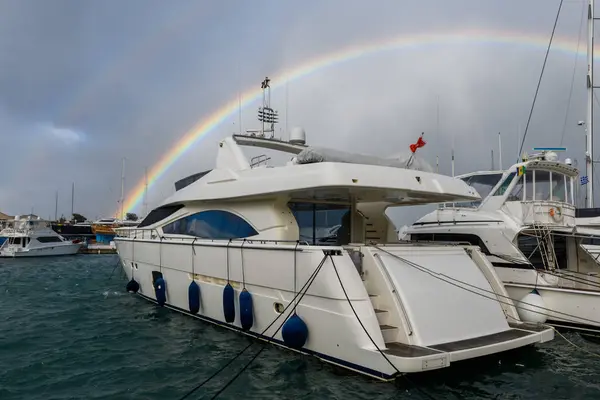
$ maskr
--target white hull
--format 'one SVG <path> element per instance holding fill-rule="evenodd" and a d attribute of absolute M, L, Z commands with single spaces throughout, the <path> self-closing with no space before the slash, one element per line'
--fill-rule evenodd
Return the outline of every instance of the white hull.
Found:
<path fill-rule="evenodd" d="M 500 277 L 504 281 L 504 285 L 511 299 L 518 301 L 534 289 L 538 291 L 543 301 L 543 308 L 535 310 L 547 315 L 548 321 L 556 325 L 567 325 L 575 328 L 579 326 L 591 328 L 600 328 L 600 291 L 578 289 L 553 286 L 548 280 L 552 278 L 551 274 L 539 277 L 536 285 L 535 278 L 536 271 L 530 270 L 514 269 L 503 267 L 495 267 L 496 271 Z"/>
<path fill-rule="evenodd" d="M 553 339 L 552 330 L 536 332 L 510 328 L 498 303 L 481 300 L 478 307 L 471 307 L 474 298 L 466 292 L 418 273 L 416 277 L 410 268 L 387 259 L 377 262 L 374 249 L 364 245 L 365 283 L 347 252 L 328 258 L 297 308 L 297 313 L 309 328 L 308 340 L 300 351 L 337 365 L 380 379 L 393 379 L 398 372 L 416 372 L 447 367 L 452 362 L 486 355 Z M 292 306 L 282 314 L 276 312 L 276 303 L 287 308 L 294 296 L 294 257 L 296 257 L 296 292 L 300 290 L 323 259 L 325 247 L 304 246 L 295 254 L 293 245 L 251 244 L 226 246 L 226 242 L 196 241 L 193 256 L 191 241 L 134 240 L 117 237 L 115 241 L 126 275 L 140 284 L 139 294 L 151 301 L 157 300 L 153 282 L 159 272 L 166 282 L 166 307 L 241 332 L 239 294 L 244 285 L 252 297 L 254 322 L 250 330 L 243 333 L 264 339 L 273 337 L 273 343 L 286 347 L 279 328 L 291 312 Z M 473 262 L 454 265 L 451 261 L 459 257 L 470 260 L 461 247 L 450 249 L 432 248 L 429 255 L 442 251 L 451 252 L 446 273 L 452 274 L 453 269 L 472 276 L 489 286 L 484 275 Z M 224 321 L 223 290 L 227 282 L 227 256 L 229 260 L 229 280 L 235 291 L 235 321 L 230 324 Z M 201 288 L 200 312 L 194 315 L 189 312 L 188 288 L 193 279 Z M 346 292 L 358 316 L 377 347 L 365 333 L 351 308 L 335 273 L 332 258 Z M 402 249 L 390 247 L 408 257 L 417 253 L 414 248 L 405 245 Z M 410 333 L 407 337 L 402 326 L 408 322 Z M 471 340 L 480 343 L 456 345 Z M 383 350 L 389 363 L 376 348 Z M 499 333 L 504 339 L 491 339 Z M 276 323 L 267 328 L 280 315 Z M 418 286 L 425 290 L 414 290 Z"/>
<path fill-rule="evenodd" d="M 47 247 L 27 248 L 19 248 L 15 249 L 11 247 L 6 246 L 0 250 L 0 257 L 10 257 L 14 258 L 21 257 L 31 257 L 54 256 L 74 255 L 78 253 L 81 246 L 80 244 L 71 243 L 69 244 L 61 244 Z"/>

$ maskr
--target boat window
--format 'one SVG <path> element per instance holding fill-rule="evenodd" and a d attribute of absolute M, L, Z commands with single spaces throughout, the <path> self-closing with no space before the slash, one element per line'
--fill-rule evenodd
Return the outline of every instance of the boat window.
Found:
<path fill-rule="evenodd" d="M 496 174 L 472 175 L 467 177 L 461 178 L 467 184 L 477 190 L 482 200 L 464 202 L 452 203 L 448 203 L 444 205 L 447 207 L 478 207 L 481 203 L 481 201 L 487 197 L 498 182 L 502 176 L 501 172 Z"/>
<path fill-rule="evenodd" d="M 524 181 L 523 176 L 518 176 L 517 180 L 506 201 L 523 201 Z"/>
<path fill-rule="evenodd" d="M 169 234 L 179 234 L 199 237 L 209 239 L 237 239 L 251 237 L 259 233 L 247 222 L 242 218 L 232 213 L 221 210 L 209 210 L 190 215 L 166 225 L 162 228 L 164 233 Z"/>
<path fill-rule="evenodd" d="M 528 201 L 532 201 L 534 198 L 534 171 L 532 170 L 527 170 L 525 174 L 524 182 L 525 184 L 525 195 L 524 200 Z"/>
<path fill-rule="evenodd" d="M 39 242 L 44 243 L 52 243 L 61 242 L 62 240 L 57 236 L 48 236 L 46 237 L 38 237 L 36 238 Z"/>
<path fill-rule="evenodd" d="M 550 200 L 551 180 L 549 171 L 535 170 L 535 196 L 534 200 L 543 201 Z"/>
<path fill-rule="evenodd" d="M 555 172 L 551 172 L 552 194 L 552 201 L 566 202 L 565 181 L 565 176 Z"/>
<path fill-rule="evenodd" d="M 515 176 L 515 172 L 511 172 L 494 193 L 493 196 L 501 196 L 505 194 L 507 189 L 511 183 Z"/>
<path fill-rule="evenodd" d="M 171 205 L 167 206 L 163 206 L 155 209 L 150 212 L 138 226 L 139 228 L 151 225 L 164 219 L 171 215 L 180 209 L 184 207 L 183 205 Z"/>
<path fill-rule="evenodd" d="M 572 178 L 570 177 L 565 176 L 566 184 L 566 202 L 570 204 L 573 204 L 572 185 Z"/>
<path fill-rule="evenodd" d="M 304 241 L 314 245 L 344 245 L 350 243 L 350 207 L 346 205 L 325 204 L 303 203 L 294 202 L 288 204 L 299 226 L 300 235 L 299 240 Z"/>
<path fill-rule="evenodd" d="M 21 244 L 21 237 L 17 237 L 13 238 L 12 244 L 19 245 Z"/>

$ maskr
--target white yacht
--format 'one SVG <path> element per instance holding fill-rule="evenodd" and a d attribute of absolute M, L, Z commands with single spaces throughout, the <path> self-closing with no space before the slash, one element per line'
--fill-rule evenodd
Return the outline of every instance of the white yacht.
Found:
<path fill-rule="evenodd" d="M 512 300 L 528 303 L 522 308 L 522 318 L 526 312 L 527 318 L 544 323 L 546 319 L 556 325 L 587 329 L 600 328 L 600 289 L 599 264 L 600 248 L 597 244 L 600 231 L 586 226 L 579 225 L 575 218 L 574 185 L 579 170 L 570 165 L 570 161 L 560 162 L 556 153 L 551 151 L 543 151 L 503 171 L 479 171 L 456 177 L 477 189 L 484 199 L 471 202 L 447 203 L 420 219 L 407 229 L 404 239 L 416 241 L 470 243 L 478 246 L 494 266 L 497 274 L 502 280 Z"/>
<path fill-rule="evenodd" d="M 116 247 L 128 280 L 127 290 L 167 308 L 307 354 L 313 355 L 327 362 L 380 379 L 394 379 L 398 374 L 445 368 L 453 362 L 478 357 L 550 340 L 554 337 L 552 329 L 521 322 L 514 303 L 502 299 L 508 295 L 490 263 L 475 245 L 429 245 L 400 243 L 385 210 L 390 206 L 456 201 L 476 201 L 480 195 L 463 181 L 432 173 L 407 168 L 404 162 L 307 147 L 303 129 L 293 129 L 290 142 L 264 137 L 264 126 L 258 135 L 234 135 L 219 142 L 215 168 L 175 186 L 180 189 L 146 217 L 137 228 L 117 228 Z M 267 157 L 255 157 L 253 162 L 244 157 L 242 145 L 275 150 L 289 154 L 292 160 L 282 166 L 266 166 Z M 275 112 L 266 104 L 261 110 Z"/>
<path fill-rule="evenodd" d="M 66 239 L 52 230 L 50 222 L 34 216 L 21 217 L 15 216 L 14 220 L 8 221 L 7 226 L 0 232 L 0 236 L 7 238 L 0 247 L 0 257 L 27 257 L 50 256 L 73 255 L 79 252 L 81 245 L 78 241 L 71 241 Z"/>

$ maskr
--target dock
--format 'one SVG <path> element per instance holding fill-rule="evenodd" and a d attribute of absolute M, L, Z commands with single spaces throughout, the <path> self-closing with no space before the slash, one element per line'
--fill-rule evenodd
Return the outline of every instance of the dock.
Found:
<path fill-rule="evenodd" d="M 79 252 L 81 254 L 117 254 L 116 247 L 112 244 L 103 244 L 95 243 L 93 244 L 89 244 L 86 246 L 82 246 Z"/>

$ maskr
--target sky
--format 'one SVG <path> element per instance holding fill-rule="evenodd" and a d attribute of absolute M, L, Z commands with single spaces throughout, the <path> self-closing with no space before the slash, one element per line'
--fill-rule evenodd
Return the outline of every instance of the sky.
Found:
<path fill-rule="evenodd" d="M 286 137 L 285 127 L 303 126 L 310 144 L 381 156 L 401 153 L 424 132 L 427 143 L 419 155 L 434 166 L 438 156 L 440 173 L 450 174 L 450 148 L 455 148 L 457 174 L 492 167 L 491 150 L 498 156 L 498 132 L 502 133 L 502 153 L 505 168 L 518 159 L 518 141 L 524 132 L 558 6 L 559 0 L 428 0 L 309 0 L 293 2 L 226 0 L 213 1 L 179 0 L 173 3 L 156 0 L 55 1 L 1 0 L 0 13 L 0 211 L 12 215 L 29 213 L 54 218 L 56 192 L 58 196 L 58 216 L 71 214 L 71 186 L 75 185 L 74 211 L 92 219 L 114 215 L 121 192 L 121 164 L 125 157 L 125 193 L 129 193 L 140 180 L 190 129 L 250 88 L 259 88 L 264 76 L 275 76 L 348 48 L 370 48 L 398 37 L 412 45 L 371 52 L 315 70 L 272 91 L 272 104 L 280 113 L 279 135 Z M 554 41 L 570 45 L 551 49 L 524 147 L 565 145 L 566 154 L 584 168 L 585 131 L 576 121 L 585 120 L 586 20 L 581 25 L 584 1 L 564 0 Z M 237 112 L 195 143 L 147 190 L 149 210 L 174 192 L 174 180 L 213 167 L 218 141 L 240 129 Z M 242 129 L 257 128 L 255 102 L 242 110 Z M 438 39 L 425 43 L 416 39 L 430 34 Z M 396 209 L 398 218 L 415 213 Z M 575 52 L 581 32 L 579 57 Z M 144 214 L 141 204 L 134 211 Z"/>

